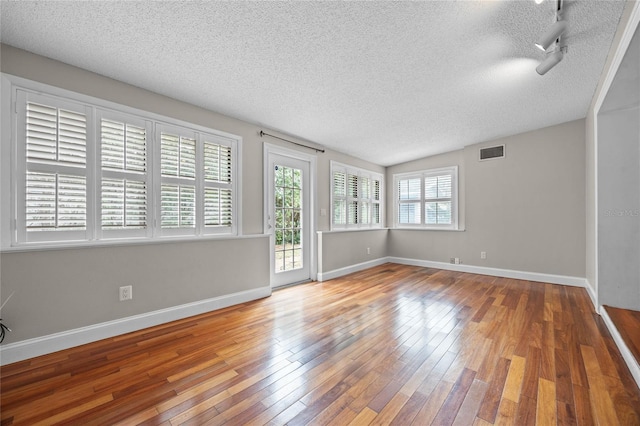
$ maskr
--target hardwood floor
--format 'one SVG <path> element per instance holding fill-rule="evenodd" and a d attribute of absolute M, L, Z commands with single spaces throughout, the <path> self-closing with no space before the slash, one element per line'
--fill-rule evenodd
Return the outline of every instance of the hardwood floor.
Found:
<path fill-rule="evenodd" d="M 626 345 L 626 346 L 640 365 L 640 312 L 631 310 L 617 308 L 605 305 L 604 307 Z"/>
<path fill-rule="evenodd" d="M 387 264 L 325 283 L 312 283 L 276 291 L 271 297 L 3 367 L 0 374 L 2 386 L 1 409 L 2 424 L 155 425 L 274 424 L 362 425 L 371 424 L 417 425 L 564 424 L 640 425 L 640 393 L 599 315 L 595 314 L 584 289 L 416 267 Z"/>

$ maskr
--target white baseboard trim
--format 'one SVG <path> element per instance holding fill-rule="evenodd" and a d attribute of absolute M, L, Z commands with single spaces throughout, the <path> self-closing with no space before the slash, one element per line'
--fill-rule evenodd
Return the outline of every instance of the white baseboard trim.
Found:
<path fill-rule="evenodd" d="M 389 257 L 384 257 L 373 260 L 337 269 L 325 272 L 319 272 L 317 275 L 317 281 L 321 282 L 336 278 L 352 273 L 367 269 L 372 267 L 381 265 L 389 262 Z"/>
<path fill-rule="evenodd" d="M 591 284 L 586 278 L 585 280 L 585 289 L 586 289 L 596 313 L 600 313 L 600 308 L 599 310 L 598 306 L 594 289 L 591 285 Z"/>
<path fill-rule="evenodd" d="M 124 318 L 31 339 L 0 346 L 0 366 L 47 354 L 139 330 L 242 303 L 270 296 L 272 287 L 262 287 L 255 289 L 249 290 L 199 301 L 159 310 Z"/>
<path fill-rule="evenodd" d="M 640 366 L 633 355 L 628 348 L 607 312 L 603 306 L 600 306 L 600 314 L 610 332 L 626 363 L 639 388 L 640 386 Z"/>
<path fill-rule="evenodd" d="M 459 264 L 452 264 L 444 262 L 439 262 L 423 260 L 394 257 L 387 257 L 389 262 L 415 266 L 434 268 L 453 271 L 510 278 L 524 280 L 581 287 L 586 287 L 586 278 L 530 272 L 478 266 Z"/>

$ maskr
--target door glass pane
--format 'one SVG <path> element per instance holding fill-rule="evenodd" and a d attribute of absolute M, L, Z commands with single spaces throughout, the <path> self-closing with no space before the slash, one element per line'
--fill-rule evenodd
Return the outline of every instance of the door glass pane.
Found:
<path fill-rule="evenodd" d="M 274 175 L 275 195 L 275 248 L 275 269 L 276 273 L 294 270 L 303 268 L 302 231 L 302 212 L 303 204 L 302 199 L 303 195 L 302 186 L 302 171 L 298 169 L 276 165 Z"/>

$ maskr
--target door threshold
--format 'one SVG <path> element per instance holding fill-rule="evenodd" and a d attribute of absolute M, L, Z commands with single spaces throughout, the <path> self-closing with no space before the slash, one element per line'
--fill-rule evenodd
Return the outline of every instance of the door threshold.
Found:
<path fill-rule="evenodd" d="M 291 287 L 304 284 L 315 281 L 311 279 L 307 279 L 305 280 L 299 281 L 287 284 L 281 285 L 276 287 L 272 287 L 272 291 L 275 291 Z"/>

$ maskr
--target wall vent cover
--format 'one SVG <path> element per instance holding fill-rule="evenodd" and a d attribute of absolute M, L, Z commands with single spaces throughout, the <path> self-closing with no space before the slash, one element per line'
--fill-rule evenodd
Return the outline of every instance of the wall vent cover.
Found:
<path fill-rule="evenodd" d="M 502 158 L 505 156 L 505 145 L 482 148 L 479 151 L 479 160 L 482 161 L 493 159 Z"/>

